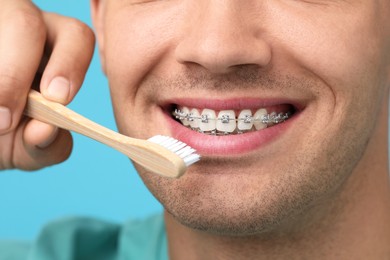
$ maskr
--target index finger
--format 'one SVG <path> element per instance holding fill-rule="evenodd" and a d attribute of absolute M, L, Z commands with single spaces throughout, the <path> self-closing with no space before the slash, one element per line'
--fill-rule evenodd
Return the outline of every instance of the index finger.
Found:
<path fill-rule="evenodd" d="M 15 128 L 18 124 L 25 105 L 27 95 L 33 81 L 36 72 L 43 54 L 46 36 L 46 32 L 40 11 L 29 1 L 0 1 L 2 7 L 0 13 L 0 110 L 0 134 Z"/>

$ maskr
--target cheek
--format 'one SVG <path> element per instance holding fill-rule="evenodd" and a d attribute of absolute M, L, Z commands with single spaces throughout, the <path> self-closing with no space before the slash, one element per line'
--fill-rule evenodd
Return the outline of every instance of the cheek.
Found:
<path fill-rule="evenodd" d="M 140 10 L 133 6 L 122 7 L 113 2 L 112 6 L 108 11 L 106 15 L 105 34 L 105 66 L 111 92 L 111 96 L 118 129 L 123 133 L 134 134 L 137 130 L 148 128 L 137 124 L 132 130 L 133 125 L 127 123 L 131 121 L 137 120 L 137 115 L 142 115 L 145 111 L 141 110 L 148 105 L 148 100 L 145 100 L 148 95 L 143 95 L 144 89 L 142 85 L 146 77 L 152 76 L 156 69 L 156 65 L 161 66 L 161 62 L 169 53 L 170 47 L 174 38 L 174 30 L 172 30 L 174 24 L 178 18 L 177 11 L 173 8 L 164 8 L 163 11 L 144 8 Z"/>
<path fill-rule="evenodd" d="M 106 24 L 105 53 L 107 76 L 110 81 L 110 87 L 115 89 L 114 94 L 118 99 L 129 98 L 133 98 L 138 90 L 140 84 L 147 74 L 152 74 L 156 66 L 162 60 L 164 56 L 168 55 L 174 38 L 175 31 L 173 30 L 175 23 L 177 23 L 178 12 L 177 8 L 162 8 L 163 11 L 147 10 L 143 7 L 142 11 L 135 7 L 130 7 L 123 10 L 116 10 L 113 15 L 108 14 L 110 18 Z"/>
<path fill-rule="evenodd" d="M 366 10 L 355 9 L 356 11 L 343 14 L 339 12 L 319 11 L 314 15 L 306 10 L 278 10 L 279 17 L 273 19 L 275 28 L 271 31 L 276 32 L 274 36 L 277 46 L 281 51 L 280 55 L 291 56 L 295 63 L 317 76 L 327 85 L 337 101 L 355 100 L 355 103 L 366 102 L 371 99 L 378 99 L 377 86 L 373 86 L 379 78 L 383 78 L 383 71 L 379 71 L 383 64 L 383 53 L 384 47 L 381 41 L 383 37 L 379 31 L 374 13 L 370 13 L 371 7 Z"/>

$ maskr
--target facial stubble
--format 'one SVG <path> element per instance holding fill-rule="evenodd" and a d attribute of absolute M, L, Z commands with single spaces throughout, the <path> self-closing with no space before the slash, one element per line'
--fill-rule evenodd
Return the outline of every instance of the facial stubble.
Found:
<path fill-rule="evenodd" d="M 191 228 L 221 235 L 236 236 L 261 235 L 268 236 L 276 233 L 301 232 L 311 225 L 310 221 L 321 217 L 313 216 L 332 209 L 320 210 L 334 204 L 342 188 L 364 152 L 375 122 L 361 123 L 367 120 L 356 113 L 349 113 L 348 122 L 339 121 L 337 127 L 324 130 L 329 132 L 318 136 L 312 133 L 305 137 L 305 145 L 293 146 L 286 144 L 281 152 L 285 155 L 285 160 L 272 165 L 266 162 L 269 157 L 260 156 L 242 161 L 213 158 L 205 158 L 190 169 L 186 175 L 177 180 L 166 179 L 147 172 L 140 167 L 136 166 L 145 184 L 158 200 L 163 204 L 165 209 L 180 223 Z M 189 79 L 180 77 L 167 81 L 157 80 L 147 85 L 153 86 L 160 85 L 168 86 L 176 91 L 191 84 L 192 89 L 210 89 L 210 91 L 225 91 L 238 85 L 242 87 L 263 86 L 276 89 L 282 93 L 284 89 L 302 89 L 315 90 L 324 87 L 316 81 L 289 76 L 282 78 L 269 75 L 260 77 L 250 71 L 246 75 L 243 71 L 228 80 L 210 80 L 205 73 Z M 327 137 L 320 141 L 318 137 Z"/>

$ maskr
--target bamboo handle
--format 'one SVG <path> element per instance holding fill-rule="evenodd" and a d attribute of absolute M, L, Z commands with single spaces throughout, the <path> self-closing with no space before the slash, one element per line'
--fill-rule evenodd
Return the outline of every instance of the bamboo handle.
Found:
<path fill-rule="evenodd" d="M 129 142 L 131 138 L 122 135 L 114 131 L 100 125 L 86 118 L 62 105 L 45 99 L 38 91 L 30 90 L 29 97 L 25 111 L 25 114 L 30 117 L 37 119 L 43 122 L 55 125 L 61 128 L 73 131 L 89 137 L 110 146 L 114 146 L 119 140 L 128 139 Z"/>
<path fill-rule="evenodd" d="M 184 174 L 187 168 L 183 160 L 177 155 L 171 151 L 157 144 L 143 140 L 127 137 L 100 125 L 84 117 L 62 105 L 45 99 L 38 91 L 30 90 L 26 107 L 24 113 L 28 116 L 64 129 L 73 131 L 94 139 L 115 149 L 121 152 L 133 160 L 151 171 L 166 177 L 171 177 L 176 178 Z"/>

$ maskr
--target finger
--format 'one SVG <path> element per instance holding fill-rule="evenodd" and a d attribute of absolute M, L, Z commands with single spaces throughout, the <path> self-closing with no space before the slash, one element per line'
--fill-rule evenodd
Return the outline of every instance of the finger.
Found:
<path fill-rule="evenodd" d="M 43 95 L 47 98 L 63 104 L 68 104 L 77 93 L 81 86 L 92 58 L 95 44 L 95 39 L 93 31 L 85 24 L 75 19 L 60 16 L 50 13 L 43 15 L 45 21 L 48 26 L 48 43 L 52 50 L 48 63 L 43 73 L 40 89 Z"/>
<path fill-rule="evenodd" d="M 73 144 L 72 138 L 69 132 L 35 120 L 25 120 L 22 125 L 18 130 L 16 134 L 15 141 L 14 158 L 13 163 L 14 167 L 25 170 L 35 170 L 65 161 L 69 156 L 71 152 Z"/>
<path fill-rule="evenodd" d="M 27 152 L 28 150 L 30 155 L 32 160 L 36 163 L 38 169 L 60 163 L 68 159 L 71 153 L 73 146 L 73 140 L 70 132 L 59 128 L 57 137 L 54 140 L 50 145 L 44 148 L 35 147 L 31 147 L 27 145 L 25 145 Z"/>
<path fill-rule="evenodd" d="M 26 146 L 31 147 L 37 148 L 44 149 L 48 147 L 54 142 L 58 135 L 58 128 L 52 125 L 47 124 L 37 120 L 32 120 L 27 123 L 27 124 L 24 130 L 24 142 Z"/>
<path fill-rule="evenodd" d="M 15 7 L 8 3 L 7 8 L 7 12 L 1 13 L 0 20 L 0 116 L 0 134 L 4 134 L 15 128 L 18 124 L 25 105 L 27 93 L 31 85 L 40 62 L 44 47 L 46 34 L 41 13 L 31 3 L 27 5 L 28 0 L 25 6 L 15 5 Z"/>

